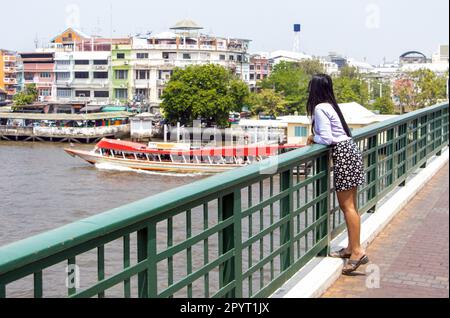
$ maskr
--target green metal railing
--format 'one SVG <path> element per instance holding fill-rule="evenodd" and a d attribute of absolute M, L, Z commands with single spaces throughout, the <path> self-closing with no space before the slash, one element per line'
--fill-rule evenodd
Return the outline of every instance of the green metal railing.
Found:
<path fill-rule="evenodd" d="M 342 231 L 345 221 L 336 201 L 330 166 L 330 149 L 319 144 L 284 154 L 277 158 L 276 171 L 270 174 L 261 173 L 273 162 L 269 161 L 249 166 L 203 180 L 0 248 L 0 297 L 33 296 L 38 298 L 51 295 L 62 286 L 69 297 L 202 297 L 266 297 L 270 295 L 315 256 L 327 253 L 331 239 Z M 448 103 L 421 110 L 359 130 L 355 134 L 355 139 L 364 154 L 368 182 L 360 188 L 358 202 L 361 213 L 374 212 L 376 205 L 393 189 L 404 184 L 417 169 L 425 166 L 429 158 L 440 153 L 448 144 Z M 58 280 L 55 265 L 79 265 L 79 272 L 71 270 Z M 70 283 L 77 275 L 90 277 L 93 281 L 80 288 L 66 283 L 66 278 Z M 120 257 L 109 265 L 113 254 Z"/>

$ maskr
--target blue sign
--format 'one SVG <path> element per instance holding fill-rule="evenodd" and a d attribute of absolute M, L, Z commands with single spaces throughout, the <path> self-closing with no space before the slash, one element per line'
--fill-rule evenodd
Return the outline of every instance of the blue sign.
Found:
<path fill-rule="evenodd" d="M 301 32 L 301 24 L 294 24 L 294 32 Z"/>

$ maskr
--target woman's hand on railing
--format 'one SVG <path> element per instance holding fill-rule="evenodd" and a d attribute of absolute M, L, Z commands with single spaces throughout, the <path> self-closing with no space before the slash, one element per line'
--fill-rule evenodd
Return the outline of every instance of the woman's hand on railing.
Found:
<path fill-rule="evenodd" d="M 315 143 L 314 140 L 314 136 L 312 135 L 308 137 L 307 141 L 307 145 L 309 146 L 314 144 Z"/>

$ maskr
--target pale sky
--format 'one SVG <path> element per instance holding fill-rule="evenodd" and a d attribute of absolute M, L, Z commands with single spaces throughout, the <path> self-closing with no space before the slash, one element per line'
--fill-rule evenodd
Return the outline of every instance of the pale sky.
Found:
<path fill-rule="evenodd" d="M 64 0 L 14 1 L 0 0 L 7 3 L 8 10 L 3 12 L 1 20 L 3 25 L 0 35 L 0 48 L 22 51 L 29 51 L 34 49 L 36 39 L 41 43 L 47 41 L 70 25 L 79 24 L 82 30 L 90 34 L 98 34 L 109 37 L 111 33 L 110 13 L 112 9 L 114 36 L 125 36 L 148 31 L 158 32 L 166 30 L 181 19 L 190 18 L 205 27 L 205 31 L 218 36 L 246 38 L 252 40 L 250 52 L 272 51 L 280 49 L 293 50 L 293 23 L 302 23 L 301 48 L 305 53 L 313 55 L 326 55 L 331 51 L 375 64 L 381 63 L 385 57 L 390 62 L 406 51 L 417 50 L 429 56 L 437 50 L 439 44 L 449 44 L 449 0 L 443 0 L 219 0 L 73 0 Z"/>

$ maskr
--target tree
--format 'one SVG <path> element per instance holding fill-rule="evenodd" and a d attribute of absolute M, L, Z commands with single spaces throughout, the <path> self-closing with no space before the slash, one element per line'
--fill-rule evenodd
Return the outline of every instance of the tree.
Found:
<path fill-rule="evenodd" d="M 240 112 L 249 93 L 249 90 L 245 83 L 238 79 L 227 69 L 219 65 L 212 64 L 208 65 L 191 65 L 184 69 L 176 68 L 162 96 L 162 107 L 165 118 L 172 124 L 179 122 L 184 125 L 190 125 L 194 120 L 201 119 L 205 119 L 210 123 L 214 123 L 222 127 L 227 126 L 230 112 L 236 111 Z"/>
<path fill-rule="evenodd" d="M 300 69 L 302 69 L 308 76 L 312 78 L 312 76 L 325 73 L 325 69 L 323 65 L 320 60 L 316 59 L 306 59 L 299 62 L 298 62 Z"/>
<path fill-rule="evenodd" d="M 251 110 L 254 115 L 258 115 L 263 112 L 265 115 L 274 116 L 276 117 L 285 113 L 286 109 L 285 106 L 286 102 L 281 93 L 277 93 L 272 89 L 263 89 L 258 93 L 253 93 L 251 96 Z"/>
<path fill-rule="evenodd" d="M 272 89 L 281 94 L 285 97 L 286 105 L 286 112 L 292 113 L 296 111 L 302 114 L 306 114 L 306 104 L 308 96 L 308 85 L 311 78 L 304 70 L 305 65 L 300 62 L 290 62 L 282 61 L 275 66 L 269 78 L 262 81 L 261 84 L 262 89 Z"/>
<path fill-rule="evenodd" d="M 14 105 L 15 106 L 22 106 L 31 104 L 37 100 L 38 96 L 38 92 L 35 84 L 27 84 L 25 88 L 22 92 L 16 94 L 13 99 Z"/>
<path fill-rule="evenodd" d="M 337 100 L 340 103 L 358 102 L 360 104 L 367 107 L 368 106 L 369 96 L 368 85 L 363 79 L 356 77 L 351 78 L 346 76 L 341 76 L 334 79 L 334 88 Z"/>
<path fill-rule="evenodd" d="M 425 69 L 421 69 L 411 73 L 410 77 L 414 83 L 414 105 L 410 105 L 415 109 L 418 109 L 430 106 L 435 104 L 441 99 L 445 99 L 445 92 L 446 82 L 444 77 L 440 77 L 430 70 Z"/>
<path fill-rule="evenodd" d="M 390 94 L 388 95 L 384 95 L 381 97 L 376 98 L 376 99 L 371 108 L 380 112 L 380 114 L 387 114 L 387 115 L 396 113 L 395 112 L 395 105 L 391 98 Z"/>
<path fill-rule="evenodd" d="M 406 112 L 406 108 L 411 104 L 413 99 L 414 99 L 414 82 L 410 79 L 405 77 L 395 81 L 394 86 L 394 95 L 398 100 L 398 101 L 400 108 L 400 113 L 403 114 Z"/>

